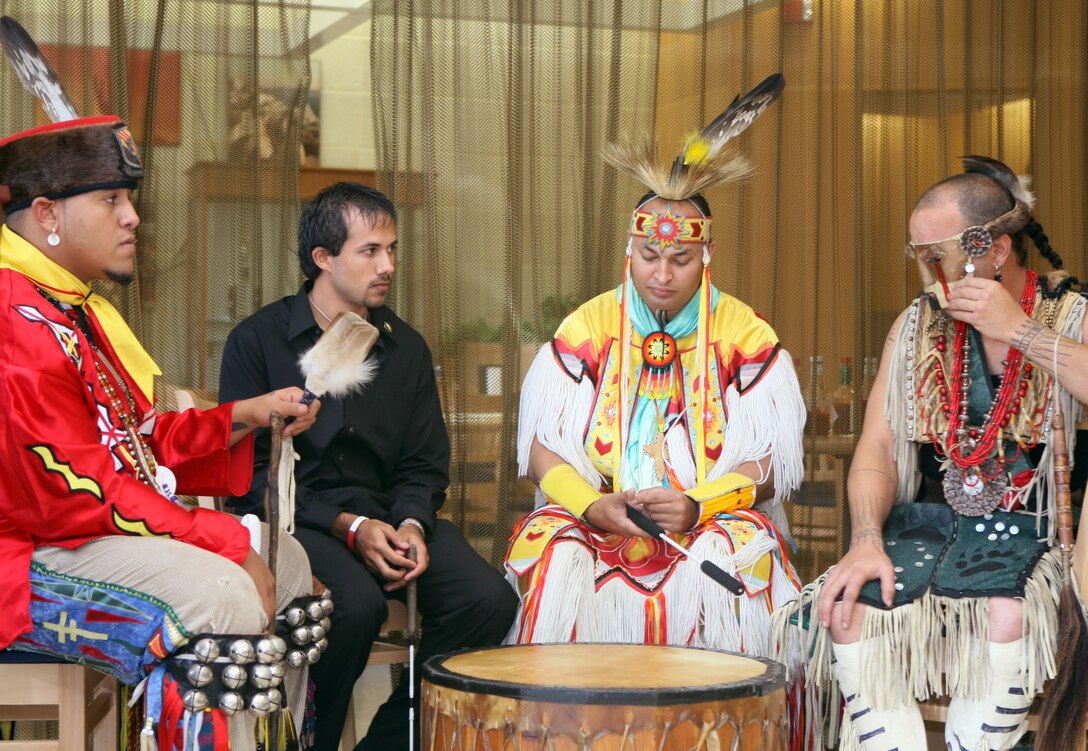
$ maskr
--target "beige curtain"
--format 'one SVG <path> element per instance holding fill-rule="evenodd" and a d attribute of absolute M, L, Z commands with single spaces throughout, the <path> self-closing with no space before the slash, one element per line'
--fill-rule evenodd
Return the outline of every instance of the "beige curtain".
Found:
<path fill-rule="evenodd" d="M 798 362 L 803 386 L 815 408 L 807 441 L 807 481 L 791 510 L 802 574 L 808 580 L 835 560 L 848 538 L 844 505 L 846 473 L 864 400 L 865 358 L 876 357 L 895 317 L 917 290 L 916 275 L 902 253 L 912 201 L 925 186 L 960 168 L 960 154 L 989 154 L 1035 176 L 1039 217 L 1073 273 L 1084 272 L 1086 3 L 1070 0 L 1039 4 L 1022 0 L 858 0 L 851 2 L 724 0 L 598 3 L 590 0 L 444 1 L 374 0 L 371 54 L 379 180 L 402 208 L 403 255 L 394 304 L 424 332 L 435 351 L 454 449 L 453 486 L 446 511 L 497 564 L 514 520 L 532 506 L 532 486 L 515 478 L 514 447 L 519 383 L 529 359 L 566 309 L 619 281 L 626 220 L 639 187 L 601 165 L 602 143 L 626 135 L 655 135 L 662 159 L 672 156 L 685 134 L 702 126 L 734 97 L 774 71 L 782 71 L 788 83 L 783 99 L 734 144 L 757 169 L 748 182 L 709 193 L 719 251 L 713 265 L 714 282 L 764 313 Z M 847 357 L 853 394 L 838 390 Z M 822 356 L 822 377 L 811 376 L 811 357 Z"/>

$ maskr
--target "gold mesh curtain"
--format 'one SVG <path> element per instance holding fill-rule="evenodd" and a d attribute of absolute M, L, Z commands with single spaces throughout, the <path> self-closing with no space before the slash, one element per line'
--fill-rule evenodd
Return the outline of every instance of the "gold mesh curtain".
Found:
<path fill-rule="evenodd" d="M 638 187 L 600 166 L 601 143 L 626 134 L 655 134 L 662 158 L 672 156 L 682 138 L 768 74 L 782 70 L 788 82 L 783 99 L 735 144 L 757 168 L 747 183 L 710 192 L 718 252 L 713 264 L 714 282 L 765 314 L 799 364 L 799 376 L 813 411 L 806 441 L 806 481 L 790 511 L 805 579 L 831 564 L 848 540 L 844 507 L 845 477 L 865 396 L 865 359 L 878 356 L 888 328 L 918 288 L 914 271 L 901 253 L 912 201 L 930 183 L 958 169 L 962 153 L 990 154 L 1035 175 L 1039 217 L 1073 273 L 1083 274 L 1085 211 L 1085 2 L 869 0 L 846 2 L 725 0 L 598 3 L 586 0 L 416 2 L 379 0 L 373 3 L 372 66 L 379 179 L 403 209 L 404 252 L 397 288 L 397 306 L 425 332 L 434 349 L 455 450 L 449 513 L 497 563 L 513 519 L 531 506 L 531 489 L 514 477 L 514 439 L 519 382 L 533 351 L 565 308 L 619 282 L 626 220 Z M 854 395 L 837 390 L 847 357 Z M 822 356 L 823 376 L 814 377 L 811 357 Z"/>
<path fill-rule="evenodd" d="M 115 301 L 172 383 L 216 389 L 222 344 L 233 325 L 264 303 L 295 289 L 299 276 L 293 260 L 298 209 L 299 132 L 309 77 L 309 3 L 304 0 L 245 2 L 181 0 L 24 0 L 0 3 L 0 10 L 22 22 L 56 69 L 81 116 L 109 113 L 122 116 L 134 127 L 147 175 L 136 201 L 143 222 L 138 231 L 137 281 L 125 288 L 102 284 L 100 289 Z M 0 130 L 5 135 L 45 121 L 6 64 L 0 65 Z"/>

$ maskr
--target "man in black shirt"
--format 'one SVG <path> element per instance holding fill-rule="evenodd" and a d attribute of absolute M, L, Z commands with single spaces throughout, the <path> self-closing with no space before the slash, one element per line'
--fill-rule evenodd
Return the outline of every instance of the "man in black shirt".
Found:
<path fill-rule="evenodd" d="M 431 354 L 423 338 L 384 305 L 392 274 L 397 243 L 394 207 L 383 193 L 355 183 L 337 183 L 318 194 L 299 219 L 299 261 L 307 280 L 298 293 L 270 304 L 241 323 L 227 339 L 221 370 L 220 400 L 238 399 L 305 382 L 297 361 L 341 311 L 356 311 L 380 331 L 370 357 L 378 362 L 378 374 L 362 393 L 342 399 L 326 398 L 314 427 L 296 439 L 296 537 L 309 555 L 314 574 L 331 588 L 335 605 L 328 651 L 312 669 L 317 715 L 316 749 L 336 750 L 353 685 L 365 667 L 372 644 L 387 615 L 386 597 L 404 598 L 404 586 L 415 578 L 423 622 L 418 661 L 452 650 L 496 644 L 505 636 L 517 607 L 512 588 L 473 551 L 453 524 L 436 518 L 448 485 L 449 444 L 436 389 Z M 408 686 L 406 678 L 378 712 L 358 750 L 407 749 Z M 266 482 L 260 481 L 233 503 L 238 513 L 261 512 Z M 265 478 L 269 448 L 268 430 L 257 436 L 255 477 Z M 414 565 L 405 555 L 413 542 L 419 557 Z"/>

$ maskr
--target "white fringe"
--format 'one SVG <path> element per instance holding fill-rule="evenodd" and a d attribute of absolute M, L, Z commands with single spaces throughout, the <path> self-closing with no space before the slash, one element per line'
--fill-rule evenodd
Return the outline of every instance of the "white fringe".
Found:
<path fill-rule="evenodd" d="M 586 422 L 592 409 L 595 389 L 590 379 L 583 377 L 580 382 L 574 381 L 556 361 L 550 342 L 541 348 L 528 371 L 522 387 L 519 409 L 518 450 L 518 469 L 520 477 L 528 473 L 529 453 L 534 439 L 575 468 L 581 477 L 594 488 L 599 488 L 604 480 L 589 458 L 584 447 L 584 433 Z M 537 494 L 537 508 L 541 507 L 541 494 Z"/>
<path fill-rule="evenodd" d="M 950 695 L 978 701 L 986 696 L 992 671 L 989 658 L 988 635 L 989 621 L 988 598 L 951 598 L 928 595 L 889 611 L 868 607 L 861 637 L 865 645 L 862 689 L 876 710 L 884 710 L 933 696 Z M 833 746 L 841 720 L 838 687 L 832 676 L 830 630 L 819 627 L 814 610 L 826 573 L 807 586 L 790 603 L 776 610 L 772 618 L 772 657 L 786 665 L 788 681 L 806 680 L 806 740 L 821 738 Z M 1061 575 L 1060 553 L 1056 549 L 1045 553 L 1026 582 L 1023 601 L 1024 650 L 1021 663 L 1021 683 L 1030 696 L 1040 693 L 1045 682 L 1054 676 Z M 840 748 L 853 748 L 848 735 Z M 809 614 L 807 623 L 800 623 L 807 606 Z"/>
<path fill-rule="evenodd" d="M 603 642 L 640 643 L 644 641 L 644 612 L 645 596 L 619 579 L 614 579 L 602 585 L 588 600 L 582 602 L 579 614 L 576 640 L 580 642 Z M 574 587 L 585 585 L 571 582 Z M 590 578 L 589 589 L 593 586 Z"/>
<path fill-rule="evenodd" d="M 645 595 L 618 577 L 594 589 L 593 557 L 580 543 L 560 540 L 553 543 L 549 570 L 543 579 L 536 626 L 529 637 L 532 642 L 545 643 L 574 641 L 638 643 L 644 642 Z M 764 595 L 753 597 L 731 595 L 689 562 L 681 560 L 662 589 L 666 606 L 666 641 L 670 644 L 743 652 L 750 655 L 770 656 L 771 612 L 780 602 L 796 595 L 796 590 L 775 561 L 770 591 L 772 602 Z M 729 543 L 720 531 L 707 531 L 691 546 L 694 555 L 710 560 L 732 575 L 756 565 L 763 556 L 774 551 L 779 543 L 767 532 L 763 530 L 733 555 Z M 520 619 L 507 635 L 506 643 L 515 643 L 521 627 Z"/>
<path fill-rule="evenodd" d="M 673 470 L 682 487 L 691 488 L 697 485 L 696 468 L 689 433 L 682 421 L 677 421 L 668 430 L 665 437 L 666 457 L 667 465 Z"/>
<path fill-rule="evenodd" d="M 914 415 L 900 395 L 914 392 L 914 339 L 920 305 L 927 304 L 923 298 L 917 298 L 910 307 L 899 331 L 888 373 L 887 387 L 883 412 L 894 435 L 894 456 L 897 467 L 898 482 L 896 503 L 905 503 L 913 501 L 921 481 L 921 475 L 918 469 L 917 446 L 913 444 L 915 425 Z"/>
<path fill-rule="evenodd" d="M 802 435 L 806 418 L 806 412 L 796 374 L 789 353 L 780 349 L 775 359 L 758 383 L 741 395 L 731 383 L 723 394 L 728 418 L 721 455 L 708 475 L 707 480 L 717 479 L 746 462 L 771 458 L 774 476 L 775 496 L 756 507 L 771 519 L 784 535 L 789 536 L 788 525 L 781 507 L 787 497 L 800 486 L 804 473 Z"/>
<path fill-rule="evenodd" d="M 576 624 L 580 623 L 589 603 L 593 598 L 593 581 L 594 563 L 592 554 L 575 540 L 555 541 L 549 570 L 536 586 L 543 587 L 536 624 L 526 643 L 570 642 Z M 519 643 L 518 635 L 522 627 L 523 610 L 519 608 L 518 615 L 503 643 L 510 644 Z M 510 572 L 507 577 L 516 588 L 518 578 Z M 523 601 L 533 593 L 531 589 L 523 595 Z"/>

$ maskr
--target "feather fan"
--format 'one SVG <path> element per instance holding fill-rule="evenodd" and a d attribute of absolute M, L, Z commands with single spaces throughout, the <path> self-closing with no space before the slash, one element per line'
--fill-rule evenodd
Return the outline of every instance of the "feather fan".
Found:
<path fill-rule="evenodd" d="M 23 27 L 9 16 L 2 16 L 0 20 L 0 46 L 26 89 L 39 99 L 45 112 L 52 122 L 57 122 L 78 119 L 79 115 L 66 94 L 57 75 L 36 44 Z"/>
<path fill-rule="evenodd" d="M 373 380 L 377 372 L 377 362 L 366 359 L 378 335 L 378 330 L 357 314 L 350 312 L 343 312 L 334 320 L 315 345 L 300 357 L 300 367 L 305 377 L 305 394 L 302 402 L 308 403 L 321 396 L 343 397 L 360 390 Z"/>

